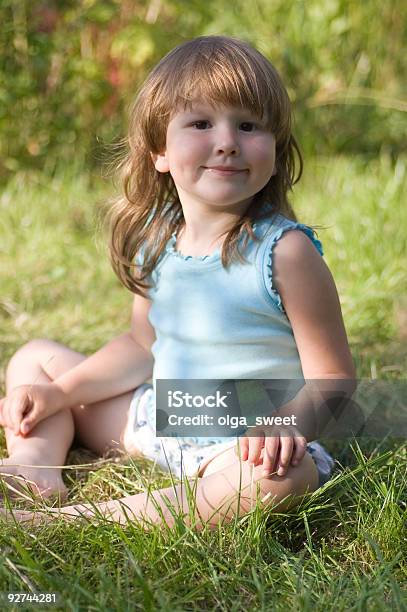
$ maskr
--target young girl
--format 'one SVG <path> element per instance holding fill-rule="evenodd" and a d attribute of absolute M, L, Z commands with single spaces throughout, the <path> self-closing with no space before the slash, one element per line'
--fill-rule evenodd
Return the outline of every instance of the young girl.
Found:
<path fill-rule="evenodd" d="M 255 501 L 283 509 L 330 478 L 333 461 L 315 439 L 313 427 L 277 426 L 257 437 L 225 438 L 155 438 L 155 388 L 145 381 L 164 379 L 353 379 L 355 375 L 335 285 L 322 256 L 322 248 L 311 227 L 298 223 L 286 195 L 302 174 L 302 159 L 291 131 L 290 99 L 276 70 L 266 58 L 244 41 L 222 36 L 206 36 L 179 45 L 160 61 L 140 89 L 131 116 L 128 154 L 123 164 L 124 194 L 112 209 L 110 250 L 113 267 L 124 285 L 134 293 L 131 329 L 88 358 L 50 340 L 33 340 L 16 352 L 7 367 L 7 395 L 0 403 L 0 418 L 5 430 L 9 458 L 2 461 L 2 479 L 16 488 L 21 477 L 41 496 L 67 493 L 60 473 L 75 434 L 80 444 L 98 453 L 117 447 L 135 456 L 146 456 L 184 479 L 172 487 L 91 506 L 72 506 L 60 509 L 66 516 L 91 515 L 95 509 L 119 522 L 130 520 L 174 523 L 171 505 L 188 514 L 185 477 L 193 479 L 196 521 L 215 523 L 249 511 Z M 281 413 L 304 417 L 301 401 L 282 407 Z"/>

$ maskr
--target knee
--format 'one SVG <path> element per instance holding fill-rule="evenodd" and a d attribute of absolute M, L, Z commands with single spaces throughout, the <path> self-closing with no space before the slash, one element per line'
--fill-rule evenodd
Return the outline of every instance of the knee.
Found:
<path fill-rule="evenodd" d="M 56 343 L 47 339 L 33 339 L 22 346 L 13 354 L 7 366 L 6 373 L 6 377 L 17 365 L 17 367 L 21 365 L 21 363 L 28 363 L 40 362 L 44 355 L 49 352 Z"/>
<path fill-rule="evenodd" d="M 267 505 L 271 503 L 279 511 L 284 511 L 296 506 L 305 495 L 314 492 L 318 487 L 319 475 L 315 464 L 310 454 L 307 452 L 299 465 L 294 467 L 290 467 L 285 477 L 280 477 L 275 475 L 270 478 L 261 478 L 262 499 Z"/>

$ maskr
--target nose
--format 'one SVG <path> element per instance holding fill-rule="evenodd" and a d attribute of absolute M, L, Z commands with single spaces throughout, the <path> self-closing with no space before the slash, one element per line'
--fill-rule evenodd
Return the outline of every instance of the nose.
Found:
<path fill-rule="evenodd" d="M 225 125 L 220 127 L 216 130 L 216 134 L 215 143 L 216 153 L 220 153 L 226 155 L 234 155 L 236 156 L 240 154 L 240 148 L 238 136 L 234 127 L 230 125 Z"/>

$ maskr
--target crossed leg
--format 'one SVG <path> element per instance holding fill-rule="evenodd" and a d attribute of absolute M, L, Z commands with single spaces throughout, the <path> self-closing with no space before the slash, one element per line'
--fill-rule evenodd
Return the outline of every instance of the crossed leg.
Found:
<path fill-rule="evenodd" d="M 307 453 L 297 467 L 290 467 L 285 477 L 272 476 L 267 478 L 262 476 L 262 465 L 253 468 L 246 462 L 241 462 L 234 449 L 230 448 L 203 464 L 199 472 L 199 478 L 188 480 L 189 489 L 193 491 L 193 506 L 191 510 L 185 482 L 164 489 L 147 492 L 107 502 L 68 506 L 52 511 L 68 518 L 83 516 L 92 517 L 97 512 L 117 522 L 124 523 L 128 520 L 139 521 L 141 526 L 147 523 L 166 523 L 171 526 L 175 521 L 171 507 L 182 514 L 186 523 L 200 526 L 204 522 L 214 526 L 220 521 L 228 521 L 235 516 L 247 513 L 259 499 L 266 505 L 271 504 L 281 510 L 295 503 L 303 495 L 316 489 L 318 480 L 317 470 L 311 456 Z M 6 430 L 6 440 L 10 457 L 0 462 L 0 474 L 12 477 L 20 474 L 34 484 L 40 494 L 45 496 L 54 493 L 65 494 L 66 490 L 61 477 L 61 470 L 75 433 L 82 445 L 100 454 L 109 448 L 123 448 L 121 441 L 133 392 L 102 402 L 59 412 L 39 423 L 27 438 L 16 437 L 11 430 Z M 7 372 L 7 390 L 21 384 L 33 384 L 37 382 L 50 382 L 85 359 L 83 355 L 59 344 L 46 340 L 35 340 L 21 348 L 11 360 Z M 42 520 L 43 515 L 39 516 L 29 512 L 15 511 L 15 517 L 23 521 Z M 47 519 L 54 518 L 51 512 Z"/>
<path fill-rule="evenodd" d="M 200 478 L 188 480 L 188 488 L 184 481 L 174 486 L 96 504 L 79 504 L 51 510 L 49 514 L 39 516 L 34 513 L 18 511 L 16 519 L 33 523 L 53 520 L 57 515 L 68 520 L 83 518 L 90 521 L 98 516 L 123 524 L 129 521 L 136 522 L 144 529 L 148 529 L 151 524 L 166 524 L 171 527 L 180 515 L 187 526 L 201 529 L 205 523 L 212 528 L 220 522 L 228 522 L 237 516 L 242 516 L 250 511 L 259 500 L 263 507 L 271 506 L 281 512 L 296 504 L 303 495 L 316 489 L 318 481 L 318 474 L 311 456 L 307 453 L 297 467 L 290 467 L 285 477 L 272 476 L 267 478 L 262 477 L 262 465 L 253 468 L 245 462 L 240 462 L 232 448 L 217 456 L 213 461 L 210 473 Z"/>
<path fill-rule="evenodd" d="M 63 410 L 41 421 L 27 437 L 16 435 L 12 430 L 5 428 L 6 443 L 9 457 L 0 461 L 0 477 L 10 489 L 21 489 L 20 482 L 26 482 L 34 494 L 46 497 L 57 494 L 63 498 L 66 494 L 66 488 L 63 482 L 61 472 L 75 434 L 81 445 L 99 454 L 110 448 L 121 448 L 120 437 L 126 422 L 127 414 L 132 396 L 131 392 L 92 405 Z M 84 360 L 85 356 L 58 343 L 48 340 L 33 340 L 17 351 L 9 362 L 6 375 L 6 388 L 8 392 L 18 385 L 50 382 Z"/>

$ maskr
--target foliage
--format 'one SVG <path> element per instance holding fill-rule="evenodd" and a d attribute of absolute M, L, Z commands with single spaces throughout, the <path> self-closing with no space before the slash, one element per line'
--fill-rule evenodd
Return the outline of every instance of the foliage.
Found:
<path fill-rule="evenodd" d="M 404 537 L 406 514 L 406 446 L 401 441 L 364 439 L 359 449 L 331 439 L 329 449 L 343 467 L 324 487 L 286 515 L 261 512 L 259 508 L 232 525 L 198 534 L 179 523 L 171 533 L 160 527 L 147 534 L 135 524 L 124 527 L 96 520 L 90 524 L 57 522 L 47 526 L 0 524 L 0 592 L 27 592 L 31 590 L 59 593 L 58 610 L 278 610 L 297 609 L 307 611 L 405 610 L 406 571 Z M 22 344 L 36 337 L 49 337 L 88 354 L 129 327 L 131 295 L 119 285 L 108 265 L 105 243 L 94 229 L 96 219 L 100 219 L 112 187 L 93 175 L 80 173 L 80 161 L 75 162 L 51 178 L 39 173 L 21 172 L 10 180 L 0 199 L 0 329 L 0 398 L 4 390 L 4 371 L 9 358 Z M 400 158 L 395 166 L 384 156 L 369 163 L 356 157 L 320 158 L 307 161 L 304 178 L 295 188 L 292 201 L 302 221 L 326 226 L 318 231 L 328 263 L 337 284 L 359 378 L 402 379 L 407 371 L 405 278 L 403 258 L 406 251 L 405 158 Z M 69 503 L 93 502 L 139 493 L 150 483 L 153 488 L 170 485 L 167 475 L 152 467 L 152 462 L 104 459 L 96 461 L 94 456 L 77 450 L 71 453 L 63 475 L 69 488 Z M 4 438 L 0 443 L 0 452 L 5 453 Z"/>
<path fill-rule="evenodd" d="M 83 167 L 99 165 L 125 134 L 127 108 L 147 73 L 165 53 L 184 40 L 203 34 L 225 34 L 244 38 L 256 45 L 277 67 L 283 75 L 295 105 L 297 132 L 305 150 L 316 153 L 353 152 L 375 155 L 382 150 L 395 156 L 405 148 L 405 113 L 407 105 L 403 98 L 403 84 L 406 80 L 403 46 L 406 25 L 407 5 L 401 1 L 355 3 L 350 0 L 258 0 L 236 0 L 232 5 L 225 0 L 136 0 L 3 0 L 0 6 L 0 49 L 2 60 L 0 67 L 0 179 L 21 168 L 36 167 L 52 173 L 61 160 L 79 159 Z"/>

